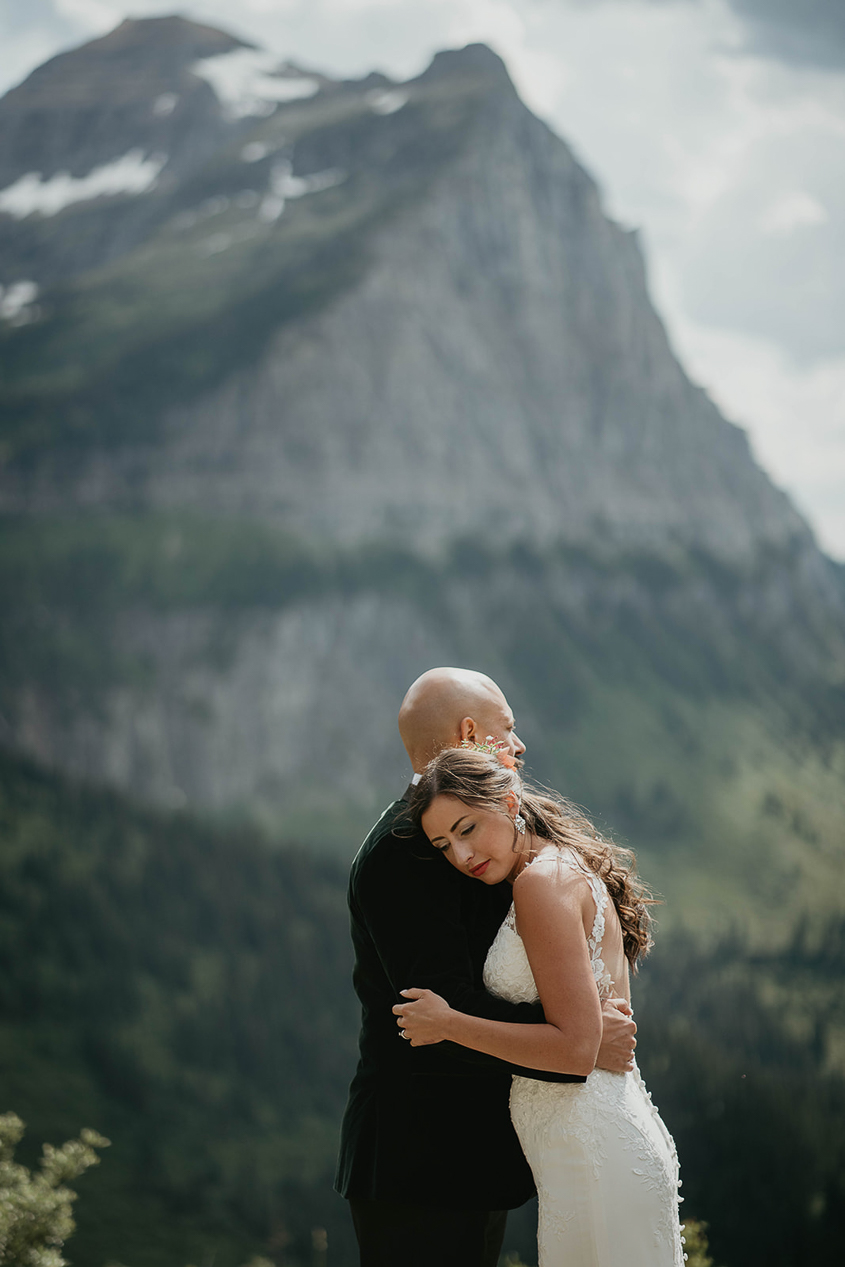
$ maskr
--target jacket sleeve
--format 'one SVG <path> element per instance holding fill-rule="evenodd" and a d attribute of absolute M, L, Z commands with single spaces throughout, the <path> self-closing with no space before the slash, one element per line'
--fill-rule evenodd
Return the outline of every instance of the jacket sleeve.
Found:
<path fill-rule="evenodd" d="M 461 904 L 461 877 L 433 850 L 430 857 L 415 856 L 412 841 L 396 841 L 389 835 L 382 840 L 356 876 L 351 897 L 377 951 L 383 969 L 399 1001 L 402 988 L 427 988 L 439 994 L 456 1010 L 489 1019 L 521 1023 L 540 1023 L 545 1020 L 540 1003 L 510 1003 L 476 986 L 468 931 L 463 922 Z M 413 1050 L 420 1072 L 439 1072 L 443 1056 L 458 1057 L 462 1062 L 537 1076 L 537 1071 L 525 1070 L 455 1044 L 446 1042 Z"/>

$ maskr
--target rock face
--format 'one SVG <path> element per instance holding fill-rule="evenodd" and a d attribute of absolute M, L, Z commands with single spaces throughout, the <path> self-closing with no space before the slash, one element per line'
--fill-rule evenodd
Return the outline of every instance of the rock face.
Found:
<path fill-rule="evenodd" d="M 76 486 L 41 491 L 42 502 L 85 499 L 121 504 L 142 480 L 146 504 L 271 517 L 312 537 L 362 542 L 396 537 L 430 551 L 482 528 L 485 502 L 501 539 L 587 542 L 599 531 L 649 549 L 696 544 L 728 559 L 750 560 L 763 544 L 784 546 L 808 532 L 792 507 L 753 463 L 744 434 L 726 422 L 679 368 L 649 300 L 637 241 L 604 217 L 596 187 L 565 146 L 520 103 L 498 57 L 475 47 L 439 57 L 420 79 L 393 90 L 399 111 L 374 116 L 361 91 L 334 122 L 325 123 L 325 91 L 293 121 L 290 182 L 317 173 L 338 173 L 335 201 L 354 205 L 361 181 L 375 182 L 377 197 L 396 179 L 397 160 L 426 182 L 371 238 L 365 275 L 330 304 L 272 334 L 261 354 L 180 408 L 164 408 L 167 439 L 105 473 L 96 454 Z M 182 152 L 178 139 L 158 134 L 171 120 L 135 132 L 142 85 L 151 111 L 147 62 L 166 44 L 154 89 L 191 80 L 194 96 L 205 101 L 209 87 L 184 67 L 216 34 L 167 19 L 154 45 L 135 34 L 158 23 L 124 24 L 112 36 L 66 58 L 70 83 L 92 62 L 98 69 L 84 95 L 103 94 L 116 59 L 138 70 L 122 78 L 135 113 L 110 153 L 133 144 Z M 459 109 L 451 153 L 427 181 L 424 146 L 441 142 L 430 117 L 436 107 Z M 102 142 L 73 160 L 80 173 L 106 157 Z M 278 126 L 269 125 L 252 142 L 253 154 L 276 143 Z M 251 227 L 257 212 L 249 207 L 235 228 Z M 21 110 L 36 88 L 19 88 Z M 272 169 L 247 173 L 273 183 Z"/>
<path fill-rule="evenodd" d="M 361 542 L 391 537 L 433 552 L 457 537 L 492 531 L 501 540 L 588 542 L 598 530 L 650 550 L 695 543 L 725 558 L 749 560 L 764 543 L 783 546 L 807 532 L 794 510 L 753 463 L 744 435 L 725 421 L 677 365 L 647 296 L 641 258 L 634 240 L 603 217 L 595 187 L 562 144 L 504 87 L 490 94 L 462 153 L 424 201 L 379 236 L 365 280 L 326 311 L 277 335 L 258 364 L 236 373 L 217 391 L 168 414 L 169 443 L 148 468 L 149 498 L 156 505 L 209 504 L 225 513 L 269 515 L 319 538 Z"/>
<path fill-rule="evenodd" d="M 825 743 L 841 724 L 836 695 L 845 659 L 842 573 L 819 553 L 807 525 L 754 462 L 745 438 L 684 375 L 650 301 L 638 241 L 603 215 L 598 189 L 565 144 L 520 103 L 501 60 L 481 45 L 438 55 L 423 76 L 401 85 L 376 77 L 345 84 L 268 59 L 228 36 L 173 18 L 125 23 L 112 35 L 47 64 L 0 104 L 6 139 L 0 158 L 0 268 L 16 253 L 40 291 L 2 336 L 8 425 L 0 504 L 20 537 L 37 524 L 39 546 L 26 554 L 45 594 L 51 641 L 81 628 L 81 608 L 43 579 L 60 555 L 73 575 L 103 547 L 116 597 L 94 633 L 124 667 L 98 681 L 96 707 L 26 662 L 5 695 L 10 739 L 45 760 L 159 801 L 251 810 L 290 825 L 369 811 L 403 773 L 392 717 L 407 681 L 435 661 L 472 662 L 504 679 L 542 745 L 547 778 L 582 770 L 582 787 L 593 794 L 607 692 L 640 699 L 642 725 L 617 760 L 637 785 L 646 733 L 672 707 L 689 739 L 692 717 L 709 708 L 768 709 L 806 729 L 816 700 L 823 700 Z M 61 167 L 79 181 L 133 149 L 140 164 L 168 155 L 145 187 L 80 198 L 54 213 L 1 214 L 16 181 L 37 168 L 46 180 Z M 274 587 L 260 530 L 298 542 L 311 588 Z M 222 531 L 237 539 L 238 600 L 220 600 L 220 558 L 207 543 Z M 633 798 L 642 806 L 660 780 L 653 771 Z"/>

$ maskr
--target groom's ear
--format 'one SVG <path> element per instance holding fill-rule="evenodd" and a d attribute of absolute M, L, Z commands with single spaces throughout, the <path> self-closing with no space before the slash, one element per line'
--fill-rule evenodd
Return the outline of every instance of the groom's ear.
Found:
<path fill-rule="evenodd" d="M 474 719 L 470 717 L 466 717 L 460 722 L 459 732 L 461 742 L 466 741 L 472 742 L 477 741 L 477 728 Z"/>

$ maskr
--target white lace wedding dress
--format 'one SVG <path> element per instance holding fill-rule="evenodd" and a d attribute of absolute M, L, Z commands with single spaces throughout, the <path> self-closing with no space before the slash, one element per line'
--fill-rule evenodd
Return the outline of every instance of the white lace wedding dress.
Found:
<path fill-rule="evenodd" d="M 512 1120 L 535 1179 L 539 1200 L 539 1267 L 685 1267 L 678 1216 L 678 1161 L 674 1144 L 636 1068 L 630 1074 L 616 1074 L 596 1069 L 584 1083 L 551 1083 L 523 1077 L 513 1078 L 510 1104 Z M 538 995 L 525 949 L 516 927 L 513 905 L 488 952 L 483 979 L 488 991 L 511 1001 L 536 1001 Z M 587 877 L 597 907 L 589 943 L 596 985 L 602 999 L 614 992 L 614 983 L 602 957 L 609 894 L 600 878 L 563 854 L 556 854 L 554 862 L 573 867 Z"/>

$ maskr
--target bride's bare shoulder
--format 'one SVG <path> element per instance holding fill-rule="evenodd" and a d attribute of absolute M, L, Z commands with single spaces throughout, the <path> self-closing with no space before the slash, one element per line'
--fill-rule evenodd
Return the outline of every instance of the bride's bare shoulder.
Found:
<path fill-rule="evenodd" d="M 526 866 L 513 882 L 513 895 L 516 906 L 545 901 L 563 900 L 576 901 L 579 905 L 590 893 L 589 882 L 582 869 L 565 852 L 554 846 L 550 846 L 541 850 L 535 858 Z"/>

